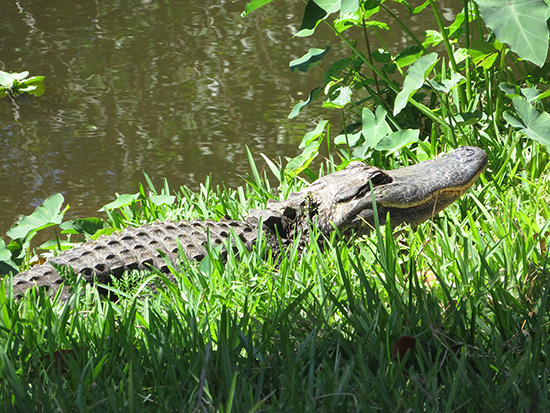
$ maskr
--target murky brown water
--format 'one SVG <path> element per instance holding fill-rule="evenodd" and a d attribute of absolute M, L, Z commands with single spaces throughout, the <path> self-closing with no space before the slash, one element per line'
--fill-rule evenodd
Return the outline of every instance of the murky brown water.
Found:
<path fill-rule="evenodd" d="M 173 189 L 185 184 L 195 188 L 211 173 L 214 182 L 235 186 L 243 183 L 239 176 L 249 172 L 245 144 L 251 149 L 261 165 L 260 152 L 272 158 L 296 155 L 303 135 L 329 113 L 317 105 L 308 109 L 305 115 L 289 120 L 287 116 L 293 106 L 321 81 L 323 72 L 316 70 L 303 74 L 292 74 L 288 68 L 289 61 L 304 54 L 309 47 L 333 46 L 329 62 L 348 53 L 327 29 L 312 38 L 294 40 L 291 35 L 298 30 L 304 5 L 293 0 L 279 0 L 243 19 L 240 15 L 246 3 L 215 0 L 71 0 L 1 0 L 0 5 L 0 70 L 15 72 L 27 70 L 33 75 L 45 75 L 46 93 L 38 98 L 22 96 L 14 100 L 0 99 L 0 234 L 4 234 L 20 215 L 28 215 L 49 195 L 61 192 L 71 207 L 65 218 L 98 216 L 97 209 L 115 198 L 115 193 L 136 193 L 144 169 L 158 186 L 165 176 Z M 395 30 L 388 42 L 400 49 L 407 40 L 400 30 Z M 413 23 L 421 33 L 420 23 Z"/>

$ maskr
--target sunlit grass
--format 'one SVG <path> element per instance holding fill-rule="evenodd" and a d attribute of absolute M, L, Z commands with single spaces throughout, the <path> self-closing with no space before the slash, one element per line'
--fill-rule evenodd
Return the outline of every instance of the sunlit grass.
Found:
<path fill-rule="evenodd" d="M 250 253 L 236 241 L 237 253 L 231 249 L 225 263 L 215 249 L 200 263 L 185 260 L 172 270 L 173 282 L 161 274 L 152 274 L 110 287 L 121 297 L 116 303 L 102 299 L 95 288 L 79 283 L 71 302 L 53 302 L 34 291 L 19 303 L 0 291 L 0 356 L 1 370 L 0 409 L 26 411 L 416 411 L 545 411 L 549 403 L 548 325 L 549 321 L 548 208 L 548 171 L 529 169 L 535 160 L 512 154 L 508 161 L 519 165 L 500 174 L 499 166 L 490 165 L 487 173 L 462 199 L 434 219 L 413 230 L 406 228 L 396 238 L 387 227 L 348 243 L 334 239 L 320 247 L 314 230 L 302 254 L 295 245 L 278 259 L 270 256 L 262 239 Z M 160 219 L 219 218 L 226 214 L 241 219 L 249 208 L 262 206 L 271 190 L 254 170 L 248 186 L 234 191 L 210 188 L 208 181 L 198 194 L 180 190 L 172 208 L 151 203 L 144 190 L 141 206 L 130 206 L 123 212 L 111 213 L 111 220 L 122 224 Z M 409 350 L 400 347 L 401 337 L 412 337 L 417 343 Z M 545 158 L 542 152 L 532 156 Z"/>

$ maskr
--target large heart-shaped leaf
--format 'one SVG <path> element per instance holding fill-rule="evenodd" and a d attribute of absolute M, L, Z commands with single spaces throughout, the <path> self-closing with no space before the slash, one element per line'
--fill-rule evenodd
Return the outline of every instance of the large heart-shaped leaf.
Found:
<path fill-rule="evenodd" d="M 541 67 L 545 62 L 548 51 L 549 32 L 546 21 L 546 14 L 548 7 L 543 0 L 476 0 L 482 17 L 486 25 L 492 30 L 499 41 L 507 43 L 512 51 L 516 53 L 522 58 L 530 61 Z"/>
<path fill-rule="evenodd" d="M 23 240 L 29 235 L 39 230 L 53 225 L 60 224 L 64 213 L 68 207 L 61 211 L 61 209 L 64 199 L 62 195 L 58 193 L 51 196 L 44 201 L 42 205 L 35 210 L 31 215 L 23 218 L 18 225 L 8 231 L 6 234 L 14 240 Z"/>

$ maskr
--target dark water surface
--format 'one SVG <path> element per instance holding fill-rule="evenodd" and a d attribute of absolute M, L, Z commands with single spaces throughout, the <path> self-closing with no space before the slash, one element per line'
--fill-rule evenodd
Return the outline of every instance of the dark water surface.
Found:
<path fill-rule="evenodd" d="M 247 1 L 193 0 L 1 0 L 0 5 L 0 70 L 45 76 L 46 93 L 38 98 L 27 96 L 0 100 L 0 234 L 4 234 L 20 215 L 28 215 L 50 195 L 61 192 L 71 207 L 65 218 L 100 216 L 97 209 L 114 199 L 116 193 L 136 193 L 144 169 L 159 187 L 165 176 L 173 189 L 185 184 L 195 189 L 210 173 L 214 182 L 234 186 L 242 184 L 240 176 L 249 172 L 245 146 L 252 150 L 261 167 L 261 152 L 274 159 L 296 156 L 302 136 L 329 113 L 318 105 L 308 109 L 305 115 L 289 120 L 287 116 L 293 106 L 322 81 L 322 70 L 293 75 L 288 68 L 289 61 L 303 55 L 309 47 L 333 46 L 329 62 L 348 53 L 328 30 L 321 28 L 319 35 L 307 39 L 291 38 L 299 26 L 304 7 L 301 1 L 279 0 L 243 19 L 240 15 Z M 400 50 L 408 40 L 400 30 L 395 30 L 391 43 Z M 424 30 L 416 23 L 418 33 Z"/>

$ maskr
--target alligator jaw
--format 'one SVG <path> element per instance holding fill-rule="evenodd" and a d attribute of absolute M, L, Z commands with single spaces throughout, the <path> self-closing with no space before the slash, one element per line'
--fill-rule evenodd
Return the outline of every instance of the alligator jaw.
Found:
<path fill-rule="evenodd" d="M 390 183 L 383 185 L 375 186 L 373 190 L 377 206 L 379 221 L 383 225 L 389 212 L 392 228 L 402 223 L 409 224 L 414 227 L 429 219 L 455 201 L 467 191 L 476 181 L 487 165 L 487 155 L 482 149 L 475 147 L 460 147 L 440 158 L 427 161 L 408 167 L 385 172 L 392 178 Z M 355 219 L 356 232 L 363 233 L 369 231 L 362 228 L 374 226 L 374 219 L 371 200 L 364 200 L 365 208 L 358 213 Z M 371 193 L 366 195 L 371 199 Z"/>
<path fill-rule="evenodd" d="M 487 163 L 487 155 L 482 149 L 474 147 L 461 147 L 440 158 L 426 161 L 404 168 L 389 171 L 385 171 L 360 162 L 353 162 L 345 169 L 321 178 L 300 192 L 292 194 L 287 201 L 271 201 L 263 212 L 266 216 L 272 213 L 280 216 L 283 210 L 293 207 L 302 221 L 313 221 L 326 236 L 336 227 L 344 236 L 361 235 L 370 232 L 375 223 L 370 187 L 372 186 L 377 208 L 379 224 L 384 225 L 389 212 L 393 227 L 403 223 L 415 226 L 427 220 L 456 200 L 471 187 L 485 168 Z"/>

